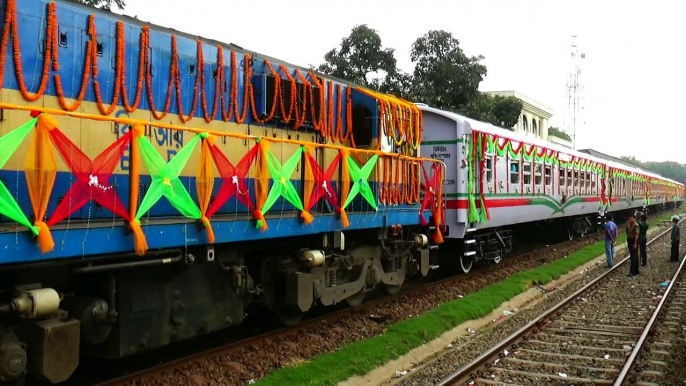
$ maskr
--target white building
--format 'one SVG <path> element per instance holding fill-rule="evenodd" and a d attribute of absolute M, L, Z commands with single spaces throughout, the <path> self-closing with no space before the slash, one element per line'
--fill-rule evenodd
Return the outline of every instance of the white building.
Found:
<path fill-rule="evenodd" d="M 502 96 L 506 97 L 511 96 L 516 98 L 523 102 L 523 107 L 517 124 L 513 128 L 515 132 L 521 133 L 538 138 L 546 141 L 548 137 L 548 121 L 554 112 L 549 108 L 518 92 L 514 91 L 486 91 L 485 94 Z"/>
<path fill-rule="evenodd" d="M 522 101 L 523 107 L 518 122 L 513 128 L 514 131 L 520 133 L 560 145 L 565 147 L 572 148 L 572 142 L 562 138 L 548 134 L 548 120 L 552 117 L 553 113 L 552 109 L 518 92 L 512 90 L 510 91 L 486 91 L 484 94 L 504 96 L 504 97 L 511 96 L 516 98 Z"/>

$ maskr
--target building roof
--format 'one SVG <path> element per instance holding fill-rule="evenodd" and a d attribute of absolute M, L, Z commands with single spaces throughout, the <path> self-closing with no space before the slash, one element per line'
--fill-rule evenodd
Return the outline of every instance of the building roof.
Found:
<path fill-rule="evenodd" d="M 591 149 L 581 149 L 577 152 L 585 153 L 593 156 L 594 157 L 612 161 L 618 163 L 645 171 L 646 170 L 641 168 L 636 165 L 619 158 Z"/>

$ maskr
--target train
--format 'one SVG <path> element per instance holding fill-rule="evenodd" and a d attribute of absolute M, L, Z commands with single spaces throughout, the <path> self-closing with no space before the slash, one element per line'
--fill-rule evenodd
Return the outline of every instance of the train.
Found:
<path fill-rule="evenodd" d="M 523 224 L 563 222 L 571 237 L 592 231 L 608 212 L 681 205 L 685 185 L 658 175 L 530 138 L 455 114 L 387 95 L 234 45 L 206 39 L 68 1 L 33 1 L 1 0 L 2 38 L 0 53 L 0 382 L 20 382 L 28 377 L 49 384 L 70 379 L 83 356 L 115 360 L 242 324 L 247 305 L 259 305 L 284 325 L 297 324 L 310 310 L 342 304 L 358 306 L 372 290 L 396 294 L 404 283 L 457 265 L 460 272 L 469 272 L 475 262 L 498 264 L 512 246 L 514 229 Z"/>
<path fill-rule="evenodd" d="M 577 151 L 524 134 L 511 131 L 453 113 L 418 104 L 423 112 L 425 130 L 420 153 L 444 162 L 445 225 L 451 229 L 443 249 L 457 252 L 457 259 L 450 257 L 451 261 L 463 272 L 469 272 L 474 262 L 499 263 L 505 254 L 512 251 L 515 226 L 526 224 L 559 226 L 546 228 L 545 232 L 552 232 L 558 227 L 568 239 L 603 230 L 605 214 L 613 212 L 624 214 L 639 210 L 649 213 L 680 206 L 684 197 L 684 184 L 635 167 L 609 156 L 605 157 L 593 156 L 596 151 Z"/>

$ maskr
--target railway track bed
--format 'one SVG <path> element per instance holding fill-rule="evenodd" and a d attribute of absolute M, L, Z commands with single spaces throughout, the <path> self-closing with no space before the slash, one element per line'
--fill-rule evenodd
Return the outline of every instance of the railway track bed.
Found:
<path fill-rule="evenodd" d="M 685 263 L 668 262 L 668 236 L 657 239 L 649 257 L 649 265 L 641 268 L 641 276 L 627 277 L 628 261 L 608 270 L 591 282 L 478 357 L 441 381 L 439 385 L 602 385 L 638 384 L 648 386 L 669 384 L 668 373 L 670 354 L 668 350 L 676 344 L 675 339 L 669 340 L 670 333 L 679 332 L 680 326 L 673 318 L 683 310 L 685 294 L 679 284 Z"/>
<path fill-rule="evenodd" d="M 321 354 L 335 350 L 347 344 L 381 334 L 389 324 L 426 312 L 445 302 L 476 291 L 501 280 L 519 271 L 526 271 L 566 256 L 578 249 L 596 242 L 600 236 L 594 233 L 584 238 L 549 246 L 540 250 L 528 251 L 517 257 L 504 260 L 496 270 L 490 269 L 474 270 L 467 275 L 462 275 L 421 286 L 411 286 L 395 297 L 372 300 L 354 309 L 342 310 L 313 319 L 293 328 L 278 330 L 222 346 L 211 348 L 197 355 L 168 360 L 158 366 L 143 366 L 133 372 L 104 381 L 102 376 L 84 374 L 72 380 L 69 384 L 97 383 L 101 385 L 149 385 L 202 384 L 241 385 L 264 376 L 274 369 L 298 363 Z"/>

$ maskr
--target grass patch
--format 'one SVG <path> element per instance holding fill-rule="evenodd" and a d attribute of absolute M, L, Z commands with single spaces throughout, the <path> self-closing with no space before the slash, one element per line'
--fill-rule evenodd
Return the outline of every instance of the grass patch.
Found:
<path fill-rule="evenodd" d="M 503 281 L 489 286 L 477 292 L 467 295 L 463 298 L 447 302 L 419 316 L 401 321 L 390 326 L 384 334 L 370 339 L 349 344 L 337 351 L 321 355 L 304 364 L 278 369 L 255 383 L 260 386 L 307 385 L 334 385 L 351 377 L 364 375 L 376 368 L 383 365 L 436 338 L 464 322 L 486 316 L 503 303 L 524 292 L 535 284 L 545 284 L 553 280 L 604 253 L 604 241 L 599 241 L 574 252 L 567 257 L 529 271 L 516 273 Z M 661 222 L 670 218 L 673 212 L 648 220 L 652 227 Z M 621 234 L 617 244 L 624 243 L 627 235 Z"/>

